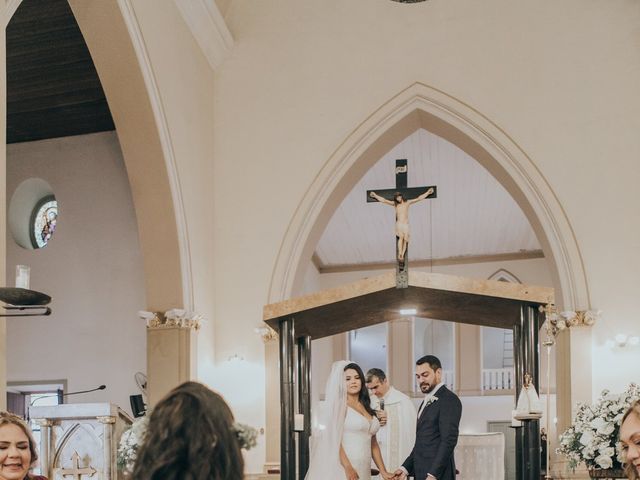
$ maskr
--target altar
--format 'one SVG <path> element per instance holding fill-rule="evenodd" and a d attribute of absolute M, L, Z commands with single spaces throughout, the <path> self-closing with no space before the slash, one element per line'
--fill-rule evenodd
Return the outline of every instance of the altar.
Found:
<path fill-rule="evenodd" d="M 41 438 L 39 460 L 43 474 L 50 480 L 81 480 L 90 478 L 94 480 L 114 480 L 118 478 L 117 463 L 117 448 L 120 437 L 132 422 L 131 417 L 117 406 L 109 403 L 90 403 L 86 404 L 66 404 L 54 406 L 34 406 L 29 409 L 30 418 L 38 422 L 41 428 Z"/>

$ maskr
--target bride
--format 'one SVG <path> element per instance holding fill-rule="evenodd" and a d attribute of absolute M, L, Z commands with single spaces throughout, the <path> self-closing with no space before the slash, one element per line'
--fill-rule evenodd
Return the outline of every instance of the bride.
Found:
<path fill-rule="evenodd" d="M 357 364 L 344 361 L 334 362 L 327 384 L 324 408 L 320 416 L 318 427 L 314 432 L 312 438 L 310 464 L 305 480 L 343 479 L 348 480 L 371 480 L 371 462 L 372 458 L 384 479 L 392 479 L 394 475 L 386 470 L 375 434 L 379 430 L 380 426 L 374 411 L 370 407 L 369 395 L 365 385 L 363 372 Z"/>

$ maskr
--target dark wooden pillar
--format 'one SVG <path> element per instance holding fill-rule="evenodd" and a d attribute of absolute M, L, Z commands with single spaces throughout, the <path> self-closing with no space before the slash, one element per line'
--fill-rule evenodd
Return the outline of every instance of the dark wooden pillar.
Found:
<path fill-rule="evenodd" d="M 305 336 L 297 338 L 298 354 L 298 407 L 299 411 L 304 417 L 303 431 L 298 432 L 298 476 L 300 480 L 304 480 L 309 464 L 309 442 L 311 431 L 311 336 Z"/>
<path fill-rule="evenodd" d="M 539 356 L 538 343 L 539 321 L 537 305 L 522 304 L 519 322 L 514 328 L 514 362 L 516 369 L 516 399 L 520 393 L 525 373 L 529 373 L 532 377 L 535 388 L 539 393 Z M 540 429 L 539 420 L 525 420 L 516 432 L 517 476 L 518 480 L 539 480 L 541 475 L 540 454 Z"/>
<path fill-rule="evenodd" d="M 279 328 L 280 376 L 281 426 L 281 480 L 295 480 L 295 475 L 296 459 L 294 425 L 294 363 L 295 359 L 294 352 L 294 321 L 293 316 L 280 321 Z"/>
<path fill-rule="evenodd" d="M 515 380 L 516 402 L 522 387 L 524 374 L 523 359 L 523 354 L 524 346 L 522 342 L 522 322 L 520 320 L 513 326 L 513 341 Z M 522 427 L 515 427 L 515 451 L 516 459 L 515 463 L 516 469 L 516 480 L 522 480 L 524 467 L 523 463 L 523 449 L 524 439 Z"/>

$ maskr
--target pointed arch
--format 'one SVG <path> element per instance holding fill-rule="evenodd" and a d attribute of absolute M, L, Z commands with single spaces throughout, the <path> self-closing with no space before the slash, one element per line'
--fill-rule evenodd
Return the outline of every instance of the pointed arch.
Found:
<path fill-rule="evenodd" d="M 304 269 L 332 214 L 345 196 L 366 171 L 384 154 L 400 141 L 418 129 L 423 128 L 455 144 L 481 164 L 497 179 L 516 201 L 527 217 L 542 246 L 545 256 L 549 260 L 558 305 L 588 307 L 590 303 L 587 281 L 582 260 L 575 236 L 565 212 L 546 179 L 525 151 L 501 128 L 472 107 L 436 88 L 420 83 L 414 83 L 381 106 L 359 125 L 354 130 L 333 153 L 321 170 L 298 207 L 289 225 L 276 260 L 269 292 L 269 301 L 274 302 L 289 298 L 296 293 L 295 286 L 299 284 Z"/>
<path fill-rule="evenodd" d="M 513 283 L 517 283 L 521 284 L 522 282 L 512 273 L 505 269 L 499 269 L 487 278 L 490 280 L 503 281 Z"/>
<path fill-rule="evenodd" d="M 96 2 L 88 2 L 81 0 L 68 0 L 96 67 L 115 124 L 129 179 L 136 214 L 140 244 L 143 256 L 146 298 L 148 310 L 162 311 L 177 307 L 192 310 L 194 304 L 188 233 L 179 178 L 167 122 L 159 92 L 133 8 L 130 0 L 107 0 Z M 2 12 L 5 28 L 23 0 L 8 0 Z"/>

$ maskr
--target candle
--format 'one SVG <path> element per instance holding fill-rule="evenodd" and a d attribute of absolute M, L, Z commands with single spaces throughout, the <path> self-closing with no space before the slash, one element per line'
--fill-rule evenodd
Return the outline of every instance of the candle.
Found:
<path fill-rule="evenodd" d="M 304 415 L 302 414 L 295 414 L 294 417 L 294 430 L 297 431 L 304 431 Z"/>
<path fill-rule="evenodd" d="M 25 265 L 16 265 L 16 273 L 15 284 L 16 288 L 29 289 L 30 277 L 30 267 Z"/>

